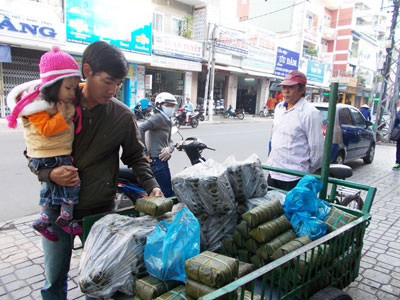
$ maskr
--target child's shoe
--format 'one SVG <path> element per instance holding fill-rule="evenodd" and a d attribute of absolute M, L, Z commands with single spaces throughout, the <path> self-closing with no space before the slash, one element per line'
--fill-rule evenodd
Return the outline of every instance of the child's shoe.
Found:
<path fill-rule="evenodd" d="M 32 227 L 45 237 L 51 241 L 56 242 L 58 241 L 58 237 L 56 233 L 54 232 L 49 231 L 48 228 L 50 224 L 48 223 L 43 222 L 45 221 L 38 219 L 40 220 L 36 220 L 32 226 Z"/>
<path fill-rule="evenodd" d="M 77 235 L 81 235 L 82 233 L 82 229 L 80 225 L 77 222 L 73 221 L 69 221 L 60 217 L 58 217 L 55 223 L 60 226 L 63 230 L 69 234 Z M 72 231 L 71 229 L 72 227 Z"/>
<path fill-rule="evenodd" d="M 396 163 L 392 169 L 395 170 L 400 170 L 400 164 Z"/>

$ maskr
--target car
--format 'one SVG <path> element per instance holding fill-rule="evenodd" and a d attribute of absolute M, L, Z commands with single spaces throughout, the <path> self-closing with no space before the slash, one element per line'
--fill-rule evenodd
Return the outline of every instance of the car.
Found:
<path fill-rule="evenodd" d="M 335 124 L 332 142 L 331 159 L 331 163 L 335 163 L 342 164 L 357 159 L 363 159 L 365 164 L 371 164 L 374 158 L 375 153 L 376 139 L 375 135 L 371 128 L 372 124 L 371 122 L 366 120 L 358 109 L 353 106 L 345 104 L 337 104 L 336 107 Z M 323 133 L 325 137 L 328 115 L 328 103 L 311 103 L 320 111 L 323 121 Z"/>

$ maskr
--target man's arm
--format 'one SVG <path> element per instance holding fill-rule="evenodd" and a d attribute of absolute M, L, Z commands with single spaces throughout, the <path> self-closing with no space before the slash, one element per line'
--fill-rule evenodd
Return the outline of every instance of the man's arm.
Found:
<path fill-rule="evenodd" d="M 308 124 L 308 139 L 310 150 L 310 173 L 314 172 L 321 167 L 322 163 L 324 148 L 323 125 L 322 118 L 319 111 L 312 111 Z"/>

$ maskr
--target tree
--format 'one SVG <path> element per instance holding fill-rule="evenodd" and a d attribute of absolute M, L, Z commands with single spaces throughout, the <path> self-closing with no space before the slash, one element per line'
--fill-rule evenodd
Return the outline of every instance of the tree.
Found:
<path fill-rule="evenodd" d="M 186 38 L 192 38 L 193 36 L 193 17 L 191 16 L 185 16 L 184 19 L 183 25 L 183 29 L 181 32 L 181 36 L 185 37 Z"/>

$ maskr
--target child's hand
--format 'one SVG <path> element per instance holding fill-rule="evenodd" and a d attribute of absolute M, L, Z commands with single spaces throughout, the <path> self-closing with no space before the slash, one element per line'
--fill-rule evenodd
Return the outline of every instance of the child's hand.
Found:
<path fill-rule="evenodd" d="M 59 113 L 65 118 L 66 112 L 66 106 L 64 102 L 63 101 L 59 101 L 56 103 L 56 107 Z"/>

